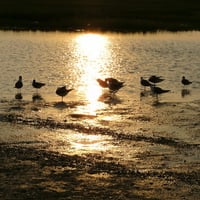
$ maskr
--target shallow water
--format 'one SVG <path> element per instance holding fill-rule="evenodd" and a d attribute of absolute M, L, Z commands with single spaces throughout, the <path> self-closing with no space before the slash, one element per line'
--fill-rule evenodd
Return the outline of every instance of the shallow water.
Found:
<path fill-rule="evenodd" d="M 2 191 L 0 197 L 27 199 L 31 197 L 37 199 L 47 195 L 71 199 L 102 199 L 106 198 L 115 199 L 175 199 L 197 199 L 199 195 L 199 187 L 200 179 L 199 175 L 200 125 L 200 56 L 200 32 L 186 32 L 170 33 L 166 32 L 147 34 L 85 33 L 37 32 L 9 32 L 0 31 L 0 115 L 1 181 L 0 187 Z M 156 98 L 152 96 L 149 89 L 144 90 L 140 85 L 140 76 L 147 77 L 154 74 L 162 76 L 165 80 L 158 85 L 171 91 Z M 114 95 L 103 89 L 97 84 L 96 78 L 115 77 L 125 82 L 125 86 Z M 64 103 L 55 92 L 57 87 L 64 84 L 73 89 L 64 99 Z M 30 85 L 33 79 L 44 82 L 46 86 L 37 91 Z M 23 76 L 24 87 L 18 91 L 13 87 L 19 75 Z M 194 82 L 185 88 L 179 83 L 183 75 Z"/>
<path fill-rule="evenodd" d="M 66 101 L 71 100 L 94 102 L 94 99 L 99 97 L 102 92 L 96 82 L 96 78 L 115 77 L 126 82 L 126 87 L 120 91 L 119 97 L 123 97 L 123 103 L 128 104 L 127 100 L 139 99 L 140 86 L 139 82 L 140 76 L 147 77 L 153 74 L 164 76 L 165 81 L 160 84 L 163 88 L 171 89 L 171 93 L 167 95 L 163 95 L 163 98 L 171 101 L 182 100 L 181 93 L 182 87 L 180 83 L 180 78 L 184 75 L 194 82 L 191 87 L 185 89 L 192 89 L 190 99 L 198 98 L 200 73 L 199 70 L 200 60 L 199 56 L 200 42 L 200 32 L 185 32 L 171 33 L 165 32 L 149 34 L 117 34 L 113 33 L 99 34 L 85 33 L 37 32 L 9 32 L 0 31 L 0 66 L 2 75 L 0 81 L 0 85 L 1 99 L 12 100 L 17 92 L 13 87 L 19 75 L 23 75 L 24 86 L 21 92 L 24 100 L 31 100 L 32 94 L 37 91 L 31 87 L 31 83 L 33 79 L 46 83 L 46 87 L 41 90 L 40 94 L 49 102 L 61 100 L 55 95 L 55 89 L 59 86 L 64 84 L 75 89 L 73 92 L 66 97 Z"/>
<path fill-rule="evenodd" d="M 63 153 L 71 153 L 78 154 L 104 152 L 105 155 L 113 156 L 122 161 L 131 163 L 137 155 L 148 151 L 156 153 L 173 154 L 175 149 L 160 145 L 156 138 L 163 138 L 167 140 L 191 144 L 199 144 L 199 126 L 185 122 L 181 113 L 186 113 L 190 116 L 194 115 L 194 123 L 198 123 L 200 81 L 200 59 L 199 55 L 200 49 L 200 32 L 186 32 L 170 33 L 166 32 L 142 34 L 92 33 L 24 32 L 0 31 L 0 66 L 1 70 L 0 87 L 1 99 L 0 110 L 2 114 L 1 121 L 10 121 L 31 126 L 39 126 L 43 129 L 28 131 L 26 125 L 18 136 L 19 131 L 9 130 L 9 125 L 4 126 L 10 133 L 5 136 L 5 130 L 1 129 L 1 142 L 16 140 L 16 135 L 21 141 L 40 141 L 51 144 L 47 148 Z M 169 93 L 161 95 L 158 100 L 151 96 L 148 88 L 145 92 L 139 82 L 141 76 L 146 78 L 154 74 L 162 76 L 166 80 L 158 85 L 171 90 Z M 109 93 L 97 85 L 96 78 L 115 77 L 125 82 L 125 86 L 115 95 L 111 97 Z M 64 98 L 64 102 L 54 93 L 57 87 L 64 84 L 75 89 Z M 45 87 L 37 91 L 30 85 L 33 79 L 46 83 Z M 14 87 L 19 75 L 23 76 L 24 87 L 18 92 Z M 184 87 L 179 83 L 183 75 L 193 81 L 192 85 Z M 195 153 L 192 158 L 195 163 L 198 159 Z M 14 117 L 14 121 L 8 117 L 7 113 Z M 149 141 L 156 147 L 148 146 Z M 192 131 L 188 132 L 189 126 L 192 126 Z M 142 136 L 137 144 L 138 136 Z M 16 99 L 20 94 L 22 99 Z M 127 153 L 127 148 L 132 150 Z M 53 127 L 53 131 L 48 129 Z M 36 135 L 35 140 L 32 136 Z"/>

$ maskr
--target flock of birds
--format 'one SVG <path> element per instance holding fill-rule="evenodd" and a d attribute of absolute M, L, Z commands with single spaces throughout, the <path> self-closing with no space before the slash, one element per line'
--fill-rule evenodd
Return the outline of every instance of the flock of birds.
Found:
<path fill-rule="evenodd" d="M 154 76 L 152 76 L 147 80 L 145 80 L 142 76 L 140 82 L 143 87 L 144 85 L 144 88 L 149 87 L 151 88 L 152 93 L 158 96 L 158 94 L 166 93 L 170 91 L 171 90 L 163 89 L 161 88 L 156 86 L 156 84 L 161 82 L 165 80 L 162 77 L 153 75 Z"/>
<path fill-rule="evenodd" d="M 142 77 L 141 76 L 140 83 L 143 87 L 144 85 L 144 90 L 146 87 L 150 87 L 151 89 L 152 94 L 154 94 L 157 98 L 158 100 L 158 95 L 161 94 L 166 93 L 171 91 L 167 89 L 163 89 L 157 86 L 156 85 L 156 84 L 161 82 L 165 80 L 160 76 L 158 76 L 152 75 L 154 76 L 150 76 L 148 80 L 146 80 Z M 182 76 L 182 78 L 181 82 L 184 86 L 192 84 L 192 81 L 189 81 L 189 80 L 184 77 L 186 76 Z M 186 94 L 182 94 L 183 97 Z M 186 91 L 188 92 L 187 89 Z M 185 91 L 184 89 L 183 91 Z"/>
<path fill-rule="evenodd" d="M 147 87 L 151 87 L 157 94 L 169 92 L 171 90 L 164 90 L 161 88 L 155 86 L 155 84 L 161 82 L 165 80 L 159 76 L 156 76 L 154 75 L 152 76 L 147 80 L 143 79 L 143 77 L 141 77 L 141 82 L 140 82 L 142 86 Z M 184 85 L 188 85 L 192 83 L 192 82 L 185 78 L 185 76 L 183 76 L 181 82 Z"/>
<path fill-rule="evenodd" d="M 67 95 L 69 92 L 73 90 L 74 89 L 67 89 L 66 86 L 61 86 L 63 87 L 59 87 L 56 89 L 56 93 L 57 95 L 62 97 L 62 101 L 63 101 L 63 97 Z M 38 82 L 34 79 L 32 82 L 33 89 L 34 88 L 39 89 L 46 85 L 45 83 L 39 82 Z M 17 82 L 15 84 L 15 88 L 20 89 L 24 86 L 23 85 L 22 76 L 19 76 L 19 78 Z"/>
<path fill-rule="evenodd" d="M 140 82 L 141 86 L 143 86 L 145 90 L 147 86 L 151 88 L 152 95 L 153 93 L 158 99 L 158 95 L 169 92 L 171 90 L 165 89 L 163 89 L 157 86 L 156 85 L 156 84 L 161 82 L 165 80 L 160 76 L 153 75 L 151 76 L 150 76 L 148 80 L 147 80 L 142 77 L 140 78 Z M 118 81 L 117 79 L 111 78 L 106 78 L 105 80 L 99 79 L 97 79 L 97 81 L 102 88 L 107 88 L 113 93 L 117 92 L 118 90 L 124 86 L 124 82 Z M 185 78 L 185 76 L 183 76 L 181 82 L 184 86 L 187 85 L 191 84 L 192 82 Z"/>
<path fill-rule="evenodd" d="M 159 94 L 161 94 L 169 92 L 171 90 L 165 89 L 163 89 L 157 86 L 155 85 L 165 80 L 160 76 L 153 75 L 151 76 L 150 76 L 148 80 L 147 80 L 142 77 L 141 76 L 140 82 L 141 86 L 143 86 L 145 90 L 146 87 L 150 87 L 152 94 L 156 95 L 158 97 Z M 98 78 L 97 81 L 100 87 L 101 86 L 103 88 L 108 88 L 111 94 L 115 93 L 124 86 L 124 82 L 118 80 L 114 78 L 106 78 L 103 80 Z M 55 93 L 62 98 L 62 102 L 63 101 L 63 97 L 67 95 L 67 94 L 74 89 L 70 88 L 72 89 L 67 89 L 66 86 L 61 86 L 56 89 Z M 46 85 L 44 84 L 46 83 L 38 82 L 34 79 L 32 82 L 32 86 L 37 89 L 39 89 Z M 17 82 L 15 84 L 15 88 L 20 89 L 24 86 L 23 85 L 22 76 L 19 76 L 19 78 Z M 184 85 L 188 85 L 192 83 L 192 82 L 185 78 L 185 76 L 183 76 L 181 82 Z"/>

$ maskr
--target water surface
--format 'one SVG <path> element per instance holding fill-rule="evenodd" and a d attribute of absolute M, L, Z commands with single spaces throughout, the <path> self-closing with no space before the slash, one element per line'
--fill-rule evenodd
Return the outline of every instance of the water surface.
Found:
<path fill-rule="evenodd" d="M 143 142 L 149 137 L 163 137 L 177 139 L 186 142 L 198 144 L 198 127 L 194 126 L 193 132 L 188 132 L 183 125 L 184 119 L 176 115 L 188 111 L 191 115 L 198 110 L 200 75 L 200 59 L 199 55 L 200 49 L 200 32 L 180 32 L 174 33 L 164 32 L 141 34 L 91 33 L 35 32 L 24 32 L 0 31 L 0 65 L 1 71 L 0 86 L 1 100 L 0 109 L 1 113 L 9 113 L 17 116 L 15 121 L 29 125 L 42 124 L 46 129 L 52 126 L 57 130 L 55 134 L 48 130 L 42 131 L 44 137 L 37 139 L 54 143 L 54 150 L 67 153 L 71 152 L 80 154 L 87 152 L 105 151 L 109 155 L 115 156 L 126 161 L 147 150 L 158 152 L 173 151 L 173 149 L 159 146 L 150 150 L 145 148 Z M 158 85 L 165 89 L 171 89 L 169 93 L 161 95 L 158 102 L 151 94 L 148 88 L 145 92 L 140 85 L 140 76 L 147 78 L 153 74 L 162 76 L 165 80 Z M 110 96 L 107 90 L 100 88 L 96 81 L 97 78 L 105 78 L 114 77 L 125 82 L 125 86 L 115 96 Z M 64 98 L 64 103 L 55 92 L 56 88 L 62 85 L 75 89 Z M 24 87 L 20 91 L 13 87 L 19 75 L 23 76 Z M 31 85 L 33 79 L 46 83 L 45 87 L 37 91 Z M 183 75 L 193 81 L 192 85 L 183 88 L 180 81 Z M 139 140 L 131 137 L 141 135 L 141 143 L 126 155 L 128 149 L 136 144 L 131 140 Z M 10 139 L 14 135 L 19 135 L 14 130 L 10 130 Z M 21 138 L 29 138 L 25 128 Z M 86 127 L 95 127 L 90 131 L 85 136 Z M 19 92 L 22 99 L 16 99 Z M 72 125 L 66 127 L 64 123 L 71 123 Z M 64 141 L 63 145 L 59 145 L 59 140 Z M 124 141 L 129 135 L 132 139 Z M 187 126 L 191 126 L 188 121 Z"/>
<path fill-rule="evenodd" d="M 2 178 L 1 186 L 4 196 L 10 198 L 19 196 L 20 199 L 47 195 L 65 198 L 84 199 L 103 199 L 106 194 L 106 198 L 131 199 L 197 199 L 199 195 L 199 173 L 200 93 L 200 32 L 180 32 L 174 33 L 164 32 L 141 34 L 91 33 L 38 32 L 24 32 L 0 31 L 0 138 Z M 157 85 L 165 89 L 170 89 L 168 93 L 160 95 L 158 99 L 151 95 L 149 88 L 145 90 L 140 84 L 140 77 L 148 78 L 151 74 L 162 76 L 165 80 Z M 125 86 L 112 96 L 106 89 L 100 88 L 95 79 L 113 77 L 125 82 Z M 56 88 L 63 85 L 74 89 L 61 101 L 61 97 L 57 96 L 55 92 Z M 39 90 L 34 89 L 31 84 L 33 79 L 47 84 Z M 22 74 L 24 86 L 21 90 L 16 90 L 14 84 Z M 183 75 L 194 83 L 185 87 L 181 85 L 181 79 Z"/>
<path fill-rule="evenodd" d="M 58 100 L 55 94 L 56 87 L 64 84 L 75 89 L 66 99 L 91 100 L 100 95 L 102 91 L 99 88 L 96 82 L 96 78 L 103 78 L 111 76 L 120 79 L 126 83 L 126 87 L 121 91 L 119 96 L 124 96 L 126 100 L 137 98 L 140 90 L 139 80 L 140 76 L 148 77 L 153 74 L 160 75 L 167 79 L 160 85 L 173 91 L 164 97 L 168 100 L 180 100 L 180 91 L 182 87 L 180 83 L 180 78 L 184 75 L 193 81 L 192 89 L 197 89 L 199 85 L 199 67 L 200 61 L 199 54 L 200 32 L 185 32 L 171 33 L 165 32 L 150 34 L 122 34 L 108 33 L 104 34 L 92 33 L 31 32 L 17 32 L 7 31 L 9 32 L 0 31 L 0 64 L 2 75 L 0 81 L 1 98 L 12 99 L 17 91 L 13 87 L 19 75 L 22 75 L 24 80 L 24 87 L 22 91 L 23 99 L 30 100 L 30 98 L 35 91 L 30 84 L 35 77 L 35 80 L 46 82 L 46 88 L 41 91 L 41 95 L 48 101 L 53 101 Z M 197 91 L 195 90 L 190 97 L 195 98 Z"/>

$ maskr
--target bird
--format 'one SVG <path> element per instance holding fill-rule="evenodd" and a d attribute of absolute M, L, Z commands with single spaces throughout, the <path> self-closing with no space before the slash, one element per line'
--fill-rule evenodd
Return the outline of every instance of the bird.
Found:
<path fill-rule="evenodd" d="M 188 85 L 193 83 L 184 77 L 186 76 L 183 76 L 181 82 L 183 85 Z"/>
<path fill-rule="evenodd" d="M 108 85 L 106 81 L 99 78 L 97 79 L 96 79 L 99 84 L 102 88 L 108 88 Z"/>
<path fill-rule="evenodd" d="M 159 76 L 152 75 L 151 78 L 150 76 L 148 80 L 154 84 L 164 81 L 164 79 Z"/>
<path fill-rule="evenodd" d="M 39 89 L 44 86 L 45 86 L 45 83 L 37 82 L 36 82 L 35 78 L 32 82 L 32 86 L 37 89 Z"/>
<path fill-rule="evenodd" d="M 145 86 L 146 87 L 149 87 L 153 85 L 147 80 L 146 80 L 142 77 L 141 76 L 140 81 L 141 85 L 144 86 L 144 88 L 145 90 Z"/>
<path fill-rule="evenodd" d="M 19 76 L 19 78 L 17 82 L 15 84 L 15 88 L 20 89 L 23 87 L 22 76 Z"/>
<path fill-rule="evenodd" d="M 114 78 L 106 78 L 105 80 L 111 93 L 113 93 L 117 92 L 120 88 L 124 87 L 124 82 L 122 82 Z"/>
<path fill-rule="evenodd" d="M 62 97 L 62 103 L 63 101 L 63 97 L 67 95 L 69 92 L 73 90 L 74 89 L 67 89 L 66 86 L 60 86 L 62 87 L 58 87 L 56 90 L 56 93 L 57 95 Z"/>
<path fill-rule="evenodd" d="M 170 90 L 159 88 L 161 87 L 151 86 L 151 89 L 152 93 L 156 95 L 157 96 L 160 94 L 166 93 L 170 91 Z"/>

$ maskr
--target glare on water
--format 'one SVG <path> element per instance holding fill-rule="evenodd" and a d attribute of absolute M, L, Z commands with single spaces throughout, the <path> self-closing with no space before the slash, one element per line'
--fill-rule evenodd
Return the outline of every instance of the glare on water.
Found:
<path fill-rule="evenodd" d="M 109 59 L 108 54 L 109 56 L 108 45 L 108 40 L 105 36 L 101 35 L 88 33 L 89 34 L 78 35 L 75 39 L 75 43 L 76 41 L 75 47 L 76 47 L 74 51 L 76 54 L 77 58 L 76 63 L 77 67 L 81 72 L 78 78 L 80 83 L 81 83 L 77 89 L 79 92 L 80 90 L 82 94 L 83 92 L 84 97 L 88 102 L 88 104 L 85 110 L 88 110 L 88 113 L 93 114 L 95 114 L 95 112 L 98 108 L 98 107 L 103 105 L 98 101 L 99 96 L 102 94 L 102 89 L 97 83 L 96 79 L 100 77 L 104 77 L 106 73 L 108 65 L 107 67 L 104 63 L 107 63 Z"/>

